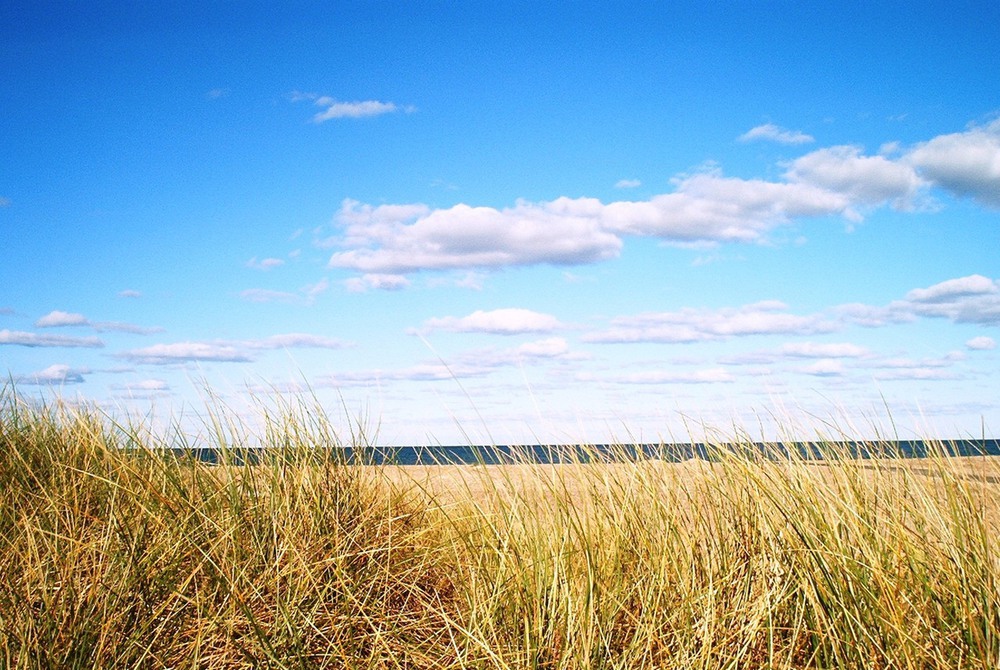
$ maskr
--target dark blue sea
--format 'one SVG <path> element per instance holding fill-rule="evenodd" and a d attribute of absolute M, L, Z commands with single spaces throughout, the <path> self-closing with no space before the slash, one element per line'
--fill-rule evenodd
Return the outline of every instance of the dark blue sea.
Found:
<path fill-rule="evenodd" d="M 769 443 L 765 442 L 728 444 L 688 443 L 609 445 L 448 446 L 338 447 L 311 455 L 331 456 L 346 463 L 364 464 L 425 465 L 457 464 L 468 465 L 517 464 L 530 463 L 543 464 L 585 462 L 624 462 L 653 459 L 675 462 L 691 459 L 716 460 L 728 454 L 777 459 L 792 456 L 809 459 L 890 457 L 895 458 L 913 458 L 934 455 L 965 456 L 1000 456 L 1000 439 L 959 439 L 954 440 L 907 440 Z M 207 463 L 256 464 L 301 457 L 302 450 L 287 451 L 269 448 L 225 450 L 214 448 L 167 449 L 173 456 L 190 457 Z"/>

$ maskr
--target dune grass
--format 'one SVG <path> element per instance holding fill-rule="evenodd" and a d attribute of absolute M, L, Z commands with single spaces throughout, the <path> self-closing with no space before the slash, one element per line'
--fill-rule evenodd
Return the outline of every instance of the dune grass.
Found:
<path fill-rule="evenodd" d="M 548 465 L 396 467 L 352 464 L 338 456 L 339 437 L 312 403 L 261 405 L 260 430 L 255 433 L 224 409 L 210 411 L 198 443 L 229 453 L 254 443 L 270 447 L 268 458 L 253 466 L 212 465 L 169 455 L 143 422 L 119 423 L 97 412 L 63 405 L 37 406 L 8 389 L 0 393 L 0 664 L 14 668 L 1000 668 L 1000 608 L 997 468 L 993 459 L 956 459 L 940 453 L 918 463 L 885 457 L 857 461 L 832 452 L 822 463 L 750 450 L 719 450 L 712 462 L 665 463 L 657 461 Z M 363 431 L 346 439 L 364 443 Z"/>

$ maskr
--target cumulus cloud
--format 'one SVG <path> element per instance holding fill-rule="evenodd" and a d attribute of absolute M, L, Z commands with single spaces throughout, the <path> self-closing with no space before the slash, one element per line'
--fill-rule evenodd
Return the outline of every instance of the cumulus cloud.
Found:
<path fill-rule="evenodd" d="M 89 321 L 81 314 L 64 312 L 56 310 L 36 320 L 34 325 L 39 328 L 89 325 Z"/>
<path fill-rule="evenodd" d="M 912 321 L 919 317 L 945 318 L 957 323 L 974 323 L 984 325 L 1000 325 L 1000 281 L 980 275 L 971 275 L 944 281 L 925 288 L 917 288 L 908 292 L 903 299 L 892 302 L 885 306 L 875 306 L 860 304 L 841 305 L 834 310 L 846 321 L 869 327 L 875 327 Z"/>
<path fill-rule="evenodd" d="M 520 308 L 505 308 L 488 311 L 478 310 L 465 317 L 442 317 L 428 319 L 423 325 L 423 331 L 444 330 L 455 332 L 478 332 L 505 335 L 528 333 L 550 332 L 563 326 L 554 316 Z"/>
<path fill-rule="evenodd" d="M 613 318 L 609 328 L 582 336 L 585 341 L 599 343 L 627 343 L 640 342 L 685 343 L 720 340 L 736 337 L 756 335 L 790 334 L 805 335 L 831 332 L 837 329 L 837 324 L 818 314 L 802 316 L 788 313 L 788 306 L 778 301 L 765 301 L 734 308 L 724 308 L 715 310 L 688 308 L 673 312 L 658 312 Z"/>
<path fill-rule="evenodd" d="M 20 331 L 13 331 L 5 329 L 0 331 L 0 345 L 16 345 L 30 347 L 65 347 L 88 348 L 100 348 L 105 346 L 103 341 L 96 337 L 76 337 L 42 334 Z"/>
<path fill-rule="evenodd" d="M 619 257 L 625 236 L 654 237 L 678 246 L 763 242 L 777 228 L 811 217 L 839 216 L 852 223 L 861 221 L 871 210 L 888 205 L 900 210 L 924 209 L 933 204 L 928 193 L 933 185 L 971 196 L 991 206 L 1000 206 L 1000 124 L 1000 120 L 986 127 L 938 137 L 908 150 L 897 146 L 882 153 L 867 156 L 859 146 L 832 146 L 811 152 L 785 164 L 780 180 L 727 177 L 716 168 L 673 178 L 673 190 L 644 199 L 606 202 L 590 197 L 560 197 L 550 201 L 517 201 L 512 207 L 496 208 L 461 203 L 436 209 L 422 203 L 373 205 L 346 199 L 332 221 L 338 233 L 318 243 L 334 250 L 329 260 L 330 267 L 352 269 L 362 273 L 403 275 L 424 270 L 478 270 L 535 264 L 574 265 L 594 263 Z M 746 133 L 745 138 L 798 138 L 797 134 L 766 124 Z M 615 185 L 622 188 L 637 185 L 634 180 L 622 180 Z M 364 288 L 364 282 L 354 282 L 355 288 Z"/>
<path fill-rule="evenodd" d="M 350 101 L 341 101 L 329 96 L 322 96 L 310 93 L 293 92 L 290 97 L 293 102 L 306 101 L 312 101 L 314 105 L 323 108 L 312 117 L 313 122 L 318 124 L 332 119 L 351 118 L 355 119 L 393 113 L 401 111 L 407 113 L 415 112 L 416 108 L 410 105 L 402 106 L 389 102 L 374 100 Z"/>
<path fill-rule="evenodd" d="M 785 176 L 791 181 L 811 184 L 847 196 L 852 204 L 879 205 L 889 201 L 899 208 L 911 207 L 919 190 L 928 184 L 917 175 L 912 166 L 880 155 L 870 156 L 862 155 L 860 147 L 852 146 L 836 146 L 815 151 L 793 161 Z"/>
<path fill-rule="evenodd" d="M 926 288 L 914 289 L 907 294 L 904 303 L 895 307 L 907 308 L 917 315 L 931 317 L 943 317 L 959 323 L 975 323 L 987 325 L 1000 325 L 1000 282 L 980 275 L 971 275 L 966 277 L 948 280 Z"/>
<path fill-rule="evenodd" d="M 801 144 L 810 143 L 814 141 L 813 137 L 800 131 L 796 131 L 788 130 L 774 124 L 768 123 L 753 128 L 740 136 L 739 141 L 746 142 L 760 140 L 767 140 L 777 142 L 783 144 Z"/>
<path fill-rule="evenodd" d="M 336 218 L 345 235 L 334 243 L 348 250 L 335 252 L 328 263 L 332 267 L 350 268 L 368 273 L 402 274 L 428 269 L 475 269 L 546 263 L 559 265 L 589 263 L 616 257 L 623 244 L 616 235 L 602 230 L 593 212 L 600 204 L 597 200 L 560 198 L 552 202 L 539 204 L 520 202 L 513 208 L 499 210 L 487 207 L 471 207 L 463 203 L 447 209 L 432 210 L 423 204 L 371 206 L 350 200 L 344 202 Z"/>
<path fill-rule="evenodd" d="M 76 369 L 64 364 L 54 364 L 38 372 L 23 376 L 17 378 L 17 383 L 21 384 L 38 385 L 59 385 L 83 383 L 85 380 L 83 375 L 91 372 L 87 369 Z"/>
<path fill-rule="evenodd" d="M 990 207 L 1000 208 L 1000 118 L 985 126 L 975 126 L 964 132 L 941 135 L 914 147 L 905 157 L 908 162 L 918 168 L 923 175 L 940 186 L 958 195 L 970 197 Z"/>
<path fill-rule="evenodd" d="M 117 356 L 135 363 L 159 365 L 179 364 L 195 362 L 250 362 L 255 360 L 255 352 L 265 350 L 300 348 L 316 348 L 339 349 L 348 347 L 353 345 L 337 339 L 302 333 L 288 333 L 255 340 L 224 340 L 208 342 L 183 342 L 158 344 L 147 347 L 120 352 Z"/>
<path fill-rule="evenodd" d="M 996 347 L 996 343 L 993 338 L 985 336 L 980 336 L 968 340 L 965 344 L 966 347 L 971 350 L 991 350 Z"/>

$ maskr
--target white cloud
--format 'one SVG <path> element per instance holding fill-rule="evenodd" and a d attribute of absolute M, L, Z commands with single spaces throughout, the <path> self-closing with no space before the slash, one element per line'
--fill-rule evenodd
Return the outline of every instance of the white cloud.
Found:
<path fill-rule="evenodd" d="M 814 376 L 827 377 L 839 376 L 843 374 L 843 364 L 841 360 L 825 359 L 799 369 L 800 372 Z"/>
<path fill-rule="evenodd" d="M 488 311 L 478 310 L 465 317 L 444 317 L 427 319 L 423 325 L 423 331 L 444 330 L 455 332 L 480 332 L 505 335 L 528 333 L 550 332 L 563 326 L 554 316 L 520 308 L 505 308 Z"/>
<path fill-rule="evenodd" d="M 240 292 L 240 297 L 245 301 L 262 303 L 277 302 L 308 306 L 314 304 L 317 297 L 329 289 L 329 281 L 325 278 L 314 284 L 308 284 L 300 288 L 298 293 L 257 288 L 246 289 Z"/>
<path fill-rule="evenodd" d="M 65 327 L 72 326 L 83 326 L 90 327 L 99 332 L 114 331 L 145 335 L 164 331 L 162 327 L 145 327 L 123 322 L 92 322 L 81 314 L 64 312 L 56 310 L 38 319 L 34 325 L 40 328 Z"/>
<path fill-rule="evenodd" d="M 162 380 L 156 379 L 146 379 L 138 382 L 125 385 L 124 389 L 128 391 L 149 392 L 160 392 L 169 391 L 170 387 L 168 383 Z"/>
<path fill-rule="evenodd" d="M 820 315 L 801 316 L 788 313 L 786 304 L 775 301 L 766 301 L 734 308 L 724 308 L 716 310 L 687 308 L 674 312 L 649 313 L 615 318 L 608 329 L 585 335 L 582 339 L 589 342 L 602 343 L 627 343 L 640 342 L 685 343 L 719 340 L 742 336 L 780 334 L 792 334 L 803 335 L 832 332 L 837 329 L 837 325 Z"/>
<path fill-rule="evenodd" d="M 615 183 L 614 187 L 618 189 L 628 189 L 640 187 L 642 184 L 641 180 L 637 179 L 621 179 Z"/>
<path fill-rule="evenodd" d="M 263 339 L 246 341 L 239 343 L 250 349 L 308 348 L 342 349 L 353 345 L 337 339 L 302 333 L 277 334 Z"/>
<path fill-rule="evenodd" d="M 313 348 L 342 349 L 353 345 L 337 339 L 302 333 L 277 334 L 266 338 L 251 340 L 201 342 L 183 342 L 158 344 L 148 347 L 120 352 L 117 356 L 133 362 L 157 365 L 178 364 L 192 362 L 250 362 L 254 360 L 254 351 L 299 348 Z"/>
<path fill-rule="evenodd" d="M 281 259 L 269 257 L 258 260 L 258 257 L 252 257 L 246 264 L 247 267 L 265 271 L 284 265 L 285 261 Z"/>
<path fill-rule="evenodd" d="M 911 165 L 881 156 L 863 156 L 858 146 L 836 146 L 815 151 L 793 161 L 785 175 L 790 181 L 808 183 L 835 193 L 845 194 L 853 204 L 879 205 L 890 201 L 898 208 L 910 208 L 920 189 L 926 186 L 926 182 L 919 177 Z"/>
<path fill-rule="evenodd" d="M 42 328 L 72 326 L 85 326 L 90 324 L 87 318 L 81 314 L 64 312 L 55 310 L 35 321 L 35 327 Z"/>
<path fill-rule="evenodd" d="M 1000 325 L 1000 282 L 980 275 L 972 275 L 942 282 L 927 288 L 915 289 L 909 292 L 902 306 L 919 316 L 947 318 L 958 323 L 976 323 L 988 325 Z"/>
<path fill-rule="evenodd" d="M 984 127 L 974 127 L 964 132 L 941 135 L 916 146 L 904 157 L 908 162 L 917 167 L 925 177 L 934 181 L 938 185 L 959 195 L 971 197 L 991 207 L 1000 207 L 1000 118 Z"/>
<path fill-rule="evenodd" d="M 53 335 L 44 335 L 21 331 L 13 331 L 5 329 L 0 331 L 0 345 L 17 345 L 29 347 L 67 347 L 100 348 L 105 346 L 103 341 L 96 337 L 76 337 Z"/>
<path fill-rule="evenodd" d="M 971 275 L 941 282 L 925 288 L 919 288 L 909 291 L 904 298 L 882 307 L 859 304 L 842 305 L 834 309 L 844 320 L 866 326 L 875 327 L 912 321 L 918 317 L 945 318 L 958 323 L 975 323 L 985 325 L 1000 325 L 1000 281 L 979 275 Z"/>
<path fill-rule="evenodd" d="M 781 346 L 780 354 L 787 356 L 809 358 L 860 358 L 870 353 L 866 348 L 849 343 L 823 343 L 804 342 L 800 343 L 791 343 Z"/>
<path fill-rule="evenodd" d="M 117 355 L 122 358 L 137 363 L 144 364 L 163 365 L 193 362 L 249 362 L 253 359 L 247 353 L 234 345 L 200 342 L 177 342 L 179 343 L 158 344 L 143 348 L 125 351 Z"/>
<path fill-rule="evenodd" d="M 965 344 L 966 347 L 971 350 L 993 350 L 996 346 L 996 342 L 992 337 L 980 336 L 968 340 Z"/>
<path fill-rule="evenodd" d="M 576 376 L 577 381 L 589 383 L 594 382 L 636 385 L 685 384 L 702 384 L 727 383 L 735 381 L 735 377 L 722 368 L 691 371 L 652 370 L 618 375 L 601 376 L 590 373 L 581 373 Z"/>
<path fill-rule="evenodd" d="M 361 277 L 355 277 L 347 279 L 344 283 L 348 291 L 356 293 L 365 292 L 372 289 L 379 290 L 395 291 L 404 289 L 410 286 L 411 282 L 404 275 L 394 274 L 367 273 Z"/>
<path fill-rule="evenodd" d="M 905 296 L 908 300 L 915 303 L 934 304 L 950 303 L 962 299 L 990 294 L 1000 293 L 1000 288 L 995 281 L 981 275 L 972 275 L 944 281 L 927 288 L 919 288 L 911 291 Z"/>
<path fill-rule="evenodd" d="M 799 144 L 810 143 L 814 141 L 813 137 L 800 131 L 794 131 L 785 129 L 771 123 L 767 123 L 753 128 L 742 135 L 739 140 L 745 142 L 757 140 L 769 140 L 784 144 Z"/>
<path fill-rule="evenodd" d="M 427 269 L 473 269 L 544 263 L 557 264 L 589 263 L 617 256 L 623 244 L 617 236 L 602 230 L 594 213 L 601 205 L 597 200 L 560 198 L 552 202 L 538 204 L 519 202 L 515 207 L 501 210 L 460 204 L 448 209 L 432 210 L 422 204 L 369 206 L 347 199 L 337 216 L 337 221 L 346 231 L 337 243 L 348 250 L 333 253 L 329 265 L 372 273 L 402 274 Z"/>
<path fill-rule="evenodd" d="M 118 296 L 124 298 L 138 298 L 142 297 L 141 291 L 130 289 L 119 291 Z"/>
<path fill-rule="evenodd" d="M 63 364 L 56 364 L 48 367 L 41 371 L 17 378 L 17 383 L 21 384 L 40 385 L 54 385 L 83 383 L 85 380 L 83 375 L 91 372 L 86 369 L 75 369 Z"/>
<path fill-rule="evenodd" d="M 775 227 L 787 224 L 796 218 L 848 213 L 852 202 L 848 197 L 808 183 L 790 183 L 727 178 L 715 173 L 700 173 L 678 181 L 674 192 L 655 196 L 647 201 L 632 202 L 622 201 L 605 205 L 593 200 L 591 207 L 605 230 L 621 234 L 658 237 L 671 242 L 756 242 Z"/>

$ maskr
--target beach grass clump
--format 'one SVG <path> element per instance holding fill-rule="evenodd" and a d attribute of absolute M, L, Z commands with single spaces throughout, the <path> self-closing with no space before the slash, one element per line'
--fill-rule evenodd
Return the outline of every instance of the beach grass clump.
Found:
<path fill-rule="evenodd" d="M 562 464 L 393 466 L 344 457 L 365 452 L 368 432 L 358 428 L 343 441 L 316 403 L 260 402 L 254 429 L 217 403 L 194 437 L 156 437 L 142 421 L 121 423 L 86 407 L 30 404 L 9 389 L 0 396 L 0 657 L 5 667 L 253 668 L 847 668 L 1000 668 L 1000 508 L 996 502 L 1000 477 L 994 458 L 957 458 L 937 443 L 926 458 L 906 459 L 873 441 L 863 459 L 834 441 L 818 440 L 809 452 L 730 439 L 708 448 L 709 458 L 676 463 L 594 450 Z M 166 446 L 212 446 L 216 463 L 178 455 Z"/>

